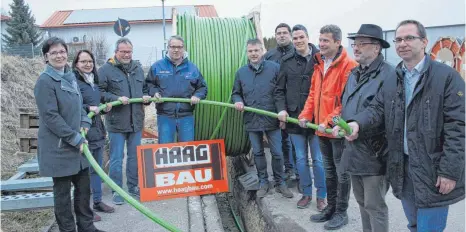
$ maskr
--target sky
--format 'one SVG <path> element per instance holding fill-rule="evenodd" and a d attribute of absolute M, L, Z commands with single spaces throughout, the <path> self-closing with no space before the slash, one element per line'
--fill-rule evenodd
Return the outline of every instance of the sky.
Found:
<path fill-rule="evenodd" d="M 282 22 L 288 23 L 289 25 L 302 24 L 307 27 L 311 42 L 316 43 L 319 35 L 319 29 L 326 24 L 335 24 L 341 28 L 345 38 L 347 34 L 356 32 L 362 23 L 371 23 L 379 25 L 385 30 L 391 30 L 395 28 L 397 23 L 405 19 L 417 19 L 426 26 L 465 24 L 465 0 L 335 0 L 331 1 L 319 0 L 246 0 L 166 0 L 164 5 L 214 5 L 220 17 L 240 17 L 246 15 L 254 8 L 261 10 L 261 24 L 263 35 L 268 37 L 273 36 L 276 25 Z M 24 0 L 30 7 L 36 19 L 36 24 L 41 24 L 56 11 L 63 10 L 135 7 L 158 6 L 162 4 L 161 0 L 139 0 L 135 1 L 121 0 Z M 2 0 L 2 10 L 8 12 L 11 0 Z M 346 45 L 346 38 L 342 42 Z"/>

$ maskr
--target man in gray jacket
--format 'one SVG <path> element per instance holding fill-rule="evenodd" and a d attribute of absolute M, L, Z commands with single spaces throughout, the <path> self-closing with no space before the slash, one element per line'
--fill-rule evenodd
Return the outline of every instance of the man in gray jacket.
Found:
<path fill-rule="evenodd" d="M 388 208 L 385 201 L 385 197 L 389 187 L 386 175 L 386 165 L 387 143 L 385 136 L 384 125 L 381 126 L 352 142 L 345 141 L 345 147 L 342 157 L 342 161 L 343 165 L 351 175 L 354 195 L 359 205 L 362 222 L 362 227 L 364 232 L 389 232 L 388 217 Z M 381 53 L 382 49 L 390 47 L 390 44 L 383 39 L 383 34 L 382 30 L 379 26 L 371 24 L 363 24 L 357 33 L 347 38 L 354 40 L 352 46 L 355 58 L 359 65 L 352 70 L 345 87 L 345 90 L 342 96 L 342 109 L 341 113 L 343 118 L 349 118 L 358 113 L 364 111 L 377 93 L 381 88 L 385 79 L 392 78 L 395 76 L 395 70 L 393 66 L 385 61 Z"/>
<path fill-rule="evenodd" d="M 121 101 L 123 105 L 114 108 L 109 112 L 105 116 L 106 127 L 109 134 L 110 144 L 110 164 L 109 177 L 122 188 L 122 166 L 124 154 L 124 146 L 126 141 L 127 149 L 127 159 L 126 170 L 128 192 L 139 199 L 137 158 L 136 147 L 140 145 L 142 134 L 144 115 L 143 104 L 137 103 L 129 105 L 129 98 L 143 98 L 145 103 L 149 103 L 148 91 L 144 81 L 144 74 L 140 64 L 132 59 L 133 46 L 130 40 L 126 38 L 121 38 L 116 43 L 115 56 L 107 61 L 99 70 L 99 88 L 102 93 L 104 102 Z M 119 205 L 125 203 L 121 197 L 115 191 L 113 194 L 113 203 Z"/>

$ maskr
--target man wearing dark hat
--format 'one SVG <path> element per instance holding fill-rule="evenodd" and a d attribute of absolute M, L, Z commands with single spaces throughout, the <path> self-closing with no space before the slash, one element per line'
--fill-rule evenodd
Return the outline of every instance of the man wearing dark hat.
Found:
<path fill-rule="evenodd" d="M 403 20 L 396 28 L 394 42 L 397 54 L 403 59 L 397 66 L 394 74 L 385 79 L 382 87 L 366 109 L 362 112 L 345 119 L 349 121 L 348 126 L 352 129 L 352 133 L 346 136 L 347 141 L 357 141 L 378 129 L 380 125 L 384 125 L 386 139 L 388 143 L 387 168 L 387 174 L 394 196 L 401 200 L 405 215 L 408 220 L 408 227 L 411 232 L 422 231 L 439 232 L 445 230 L 448 214 L 449 205 L 457 203 L 465 198 L 465 100 L 464 96 L 465 88 L 465 83 L 458 72 L 449 66 L 431 59 L 425 52 L 428 42 L 425 28 L 421 23 L 415 20 Z"/>
<path fill-rule="evenodd" d="M 370 131 L 352 142 L 346 141 L 342 157 L 343 166 L 351 175 L 354 195 L 359 205 L 364 232 L 388 232 L 388 209 L 385 200 L 385 196 L 389 187 L 385 174 L 386 166 L 387 142 L 385 138 L 384 126 L 382 125 L 378 128 Z M 371 24 L 363 24 L 355 35 L 347 37 L 355 41 L 352 46 L 355 59 L 360 65 L 352 70 L 345 87 L 345 90 L 342 96 L 342 108 L 341 115 L 343 119 L 349 118 L 363 111 L 369 104 L 380 89 L 385 79 L 392 78 L 396 75 L 394 67 L 385 61 L 381 52 L 383 48 L 390 48 L 389 43 L 384 40 L 382 30 L 379 26 Z"/>

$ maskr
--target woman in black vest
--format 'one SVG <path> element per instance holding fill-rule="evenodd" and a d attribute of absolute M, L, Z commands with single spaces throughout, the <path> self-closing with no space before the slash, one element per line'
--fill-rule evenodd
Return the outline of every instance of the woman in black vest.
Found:
<path fill-rule="evenodd" d="M 72 65 L 73 70 L 75 73 L 80 91 L 83 99 L 83 108 L 88 112 L 95 112 L 96 114 L 92 119 L 92 124 L 87 134 L 87 139 L 89 143 L 89 148 L 95 160 L 102 166 L 102 157 L 105 144 L 106 132 L 98 107 L 101 101 L 101 94 L 98 87 L 98 79 L 94 56 L 89 50 L 80 50 L 77 53 Z M 102 181 L 94 169 L 90 166 L 90 182 L 93 195 L 93 209 L 100 212 L 110 213 L 114 213 L 114 208 L 102 202 Z M 101 217 L 94 213 L 94 221 L 100 221 Z M 107 104 L 107 108 L 102 113 L 107 112 L 111 110 L 111 104 Z"/>

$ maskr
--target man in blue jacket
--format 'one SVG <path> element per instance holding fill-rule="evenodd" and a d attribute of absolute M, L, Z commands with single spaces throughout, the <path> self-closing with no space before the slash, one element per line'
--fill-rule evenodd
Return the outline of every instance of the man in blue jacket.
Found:
<path fill-rule="evenodd" d="M 171 36 L 168 42 L 168 53 L 166 57 L 153 64 L 147 76 L 146 81 L 149 90 L 149 94 L 155 98 L 167 97 L 172 98 L 190 98 L 192 103 L 161 102 L 156 104 L 159 139 L 159 144 L 170 143 L 175 142 L 175 132 L 178 137 L 178 142 L 194 141 L 194 118 L 193 113 L 195 106 L 201 99 L 205 99 L 207 95 L 207 85 L 197 66 L 187 59 L 187 54 L 184 49 L 184 41 L 182 37 L 178 36 Z"/>

